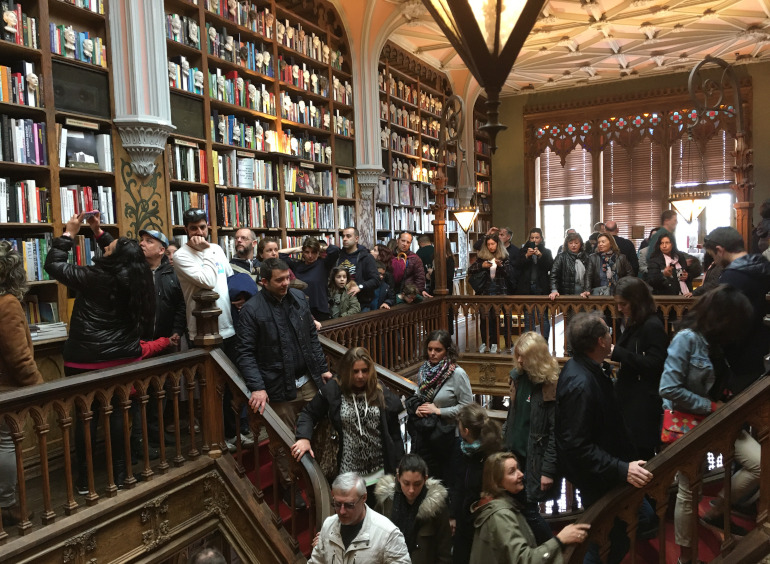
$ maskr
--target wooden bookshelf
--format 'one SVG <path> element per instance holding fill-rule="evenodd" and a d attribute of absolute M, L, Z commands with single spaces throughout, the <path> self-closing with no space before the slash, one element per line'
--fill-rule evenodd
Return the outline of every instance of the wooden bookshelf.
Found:
<path fill-rule="evenodd" d="M 67 218 L 62 216 L 69 208 L 62 205 L 65 186 L 89 187 L 97 200 L 100 194 L 113 205 L 112 216 L 118 210 L 114 159 L 117 135 L 113 125 L 114 110 L 112 79 L 109 62 L 110 50 L 110 32 L 107 24 L 109 1 L 93 2 L 94 11 L 63 0 L 25 0 L 13 2 L 3 0 L 0 4 L 3 10 L 20 6 L 22 17 L 18 18 L 17 35 L 0 30 L 0 64 L 19 74 L 16 100 L 3 98 L 0 102 L 0 116 L 5 116 L 4 127 L 12 120 L 29 120 L 33 125 L 23 131 L 32 131 L 32 138 L 25 147 L 25 154 L 9 156 L 4 149 L 0 163 L 0 175 L 10 189 L 23 191 L 26 206 L 15 210 L 11 219 L 10 201 L 0 202 L 5 208 L 0 227 L 0 238 L 17 240 L 28 261 L 30 285 L 27 301 L 55 304 L 61 321 L 68 322 L 67 289 L 55 282 L 48 280 L 43 268 L 51 240 L 62 233 Z M 60 167 L 60 132 L 63 128 L 69 131 L 105 136 L 106 152 L 100 165 L 104 170 L 71 167 L 66 157 Z M 31 71 L 38 77 L 37 89 L 29 87 Z M 76 99 L 76 91 L 87 96 L 86 101 Z M 88 210 L 94 202 L 79 201 Z M 91 230 L 85 229 L 80 234 L 88 238 Z M 117 234 L 117 225 L 105 227 Z M 95 250 L 95 242 L 90 238 L 89 245 Z"/>
<path fill-rule="evenodd" d="M 178 129 L 169 139 L 166 155 L 166 185 L 170 187 L 169 224 L 174 226 L 174 235 L 184 235 L 180 225 L 183 206 L 196 201 L 208 206 L 213 239 L 227 249 L 237 227 L 249 227 L 260 236 L 280 236 L 283 245 L 292 246 L 309 234 L 339 244 L 341 229 L 355 223 L 356 189 L 351 62 L 347 40 L 330 3 L 320 0 L 304 2 L 289 10 L 280 0 L 238 2 L 234 14 L 229 11 L 227 2 L 165 0 L 168 61 L 180 67 L 174 78 L 169 74 L 173 123 Z M 203 160 L 181 170 L 177 163 L 180 146 L 204 155 Z M 195 70 L 202 74 L 202 88 L 195 88 Z M 199 44 L 191 40 L 190 29 L 197 29 Z"/>
<path fill-rule="evenodd" d="M 479 128 L 486 122 L 486 115 L 484 111 L 485 100 L 480 97 L 474 109 L 474 144 L 472 151 L 468 151 L 469 157 L 473 155 L 474 171 L 474 177 L 476 184 L 476 194 L 479 213 L 468 234 L 470 254 L 475 256 L 474 243 L 483 237 L 492 225 L 492 165 L 490 141 L 488 135 Z"/>
<path fill-rule="evenodd" d="M 443 73 L 413 58 L 397 46 L 388 42 L 383 49 L 379 63 L 380 137 L 384 174 L 380 180 L 375 197 L 375 219 L 376 237 L 379 242 L 394 237 L 400 232 L 408 231 L 414 234 L 432 233 L 433 182 L 442 157 L 439 153 L 440 120 L 444 105 L 451 92 L 448 79 Z M 456 149 L 451 145 L 447 150 L 449 158 L 446 172 L 451 186 L 456 178 Z M 457 246 L 457 224 L 453 221 L 447 221 L 447 237 Z M 412 246 L 417 249 L 416 236 Z"/>

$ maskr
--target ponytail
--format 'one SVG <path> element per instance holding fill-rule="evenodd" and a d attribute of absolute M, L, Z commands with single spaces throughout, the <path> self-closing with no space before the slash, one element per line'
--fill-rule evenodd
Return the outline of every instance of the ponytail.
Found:
<path fill-rule="evenodd" d="M 490 418 L 486 410 L 476 403 L 472 403 L 462 407 L 458 414 L 458 420 L 461 425 L 470 432 L 470 436 L 474 441 L 478 440 L 481 444 L 481 451 L 488 455 L 501 450 L 502 442 L 502 437 L 500 425 L 494 420 Z"/>

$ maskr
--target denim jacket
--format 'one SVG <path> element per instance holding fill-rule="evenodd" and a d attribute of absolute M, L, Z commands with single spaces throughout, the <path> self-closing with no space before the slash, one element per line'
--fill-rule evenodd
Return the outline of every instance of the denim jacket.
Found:
<path fill-rule="evenodd" d="M 708 395 L 716 380 L 715 370 L 709 356 L 709 345 L 703 336 L 689 329 L 683 329 L 674 336 L 669 346 L 659 389 L 663 402 L 664 409 L 672 409 L 697 414 L 711 414 L 711 400 Z"/>

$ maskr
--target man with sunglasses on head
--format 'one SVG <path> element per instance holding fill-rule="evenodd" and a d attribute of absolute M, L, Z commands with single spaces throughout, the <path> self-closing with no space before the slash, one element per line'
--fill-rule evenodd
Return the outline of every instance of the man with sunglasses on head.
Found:
<path fill-rule="evenodd" d="M 338 476 L 332 484 L 333 507 L 336 513 L 325 520 L 309 561 L 310 564 L 325 564 L 354 562 L 358 564 L 410 564 L 411 560 L 402 532 L 387 518 L 367 506 L 366 501 L 366 484 L 362 477 L 352 471 Z"/>

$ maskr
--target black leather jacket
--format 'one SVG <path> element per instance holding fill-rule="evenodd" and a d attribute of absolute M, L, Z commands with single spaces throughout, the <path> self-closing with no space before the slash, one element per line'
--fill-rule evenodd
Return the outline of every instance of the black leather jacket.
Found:
<path fill-rule="evenodd" d="M 587 269 L 588 258 L 582 251 L 576 255 L 571 254 L 568 250 L 564 250 L 556 256 L 551 268 L 550 277 L 550 282 L 551 292 L 557 291 L 562 295 L 574 295 L 578 293 L 575 288 L 576 272 L 575 266 L 576 260 L 580 260 Z"/>
<path fill-rule="evenodd" d="M 136 359 L 141 357 L 140 336 L 140 326 L 128 323 L 128 294 L 126 290 L 131 283 L 129 279 L 113 276 L 98 266 L 78 266 L 66 262 L 74 241 L 68 237 L 59 237 L 54 239 L 46 259 L 45 270 L 53 278 L 76 292 L 75 302 L 70 322 L 68 338 L 63 349 L 64 360 L 69 362 L 94 363 L 122 359 Z"/>
<path fill-rule="evenodd" d="M 588 264 L 587 264 L 583 290 L 590 292 L 595 288 L 601 287 L 601 255 L 598 253 L 593 253 L 588 258 Z M 621 254 L 616 254 L 615 270 L 617 275 L 617 279 L 615 283 L 622 278 L 628 276 L 633 276 L 633 270 L 627 258 Z M 610 292 L 614 295 L 615 288 L 613 284 Z"/>
<path fill-rule="evenodd" d="M 275 319 L 273 309 L 282 306 L 265 290 L 259 292 L 247 302 L 241 310 L 237 331 L 237 351 L 238 365 L 249 391 L 266 391 L 270 400 L 280 402 L 296 399 L 295 378 L 303 375 L 296 375 L 288 368 L 293 365 L 289 359 L 289 355 L 302 355 L 309 372 L 319 389 L 324 385 L 322 374 L 328 371 L 326 359 L 320 344 L 307 299 L 302 291 L 290 288 L 283 300 L 288 300 L 289 311 L 288 322 L 295 331 L 300 350 L 289 350 L 291 339 L 281 333 Z"/>

